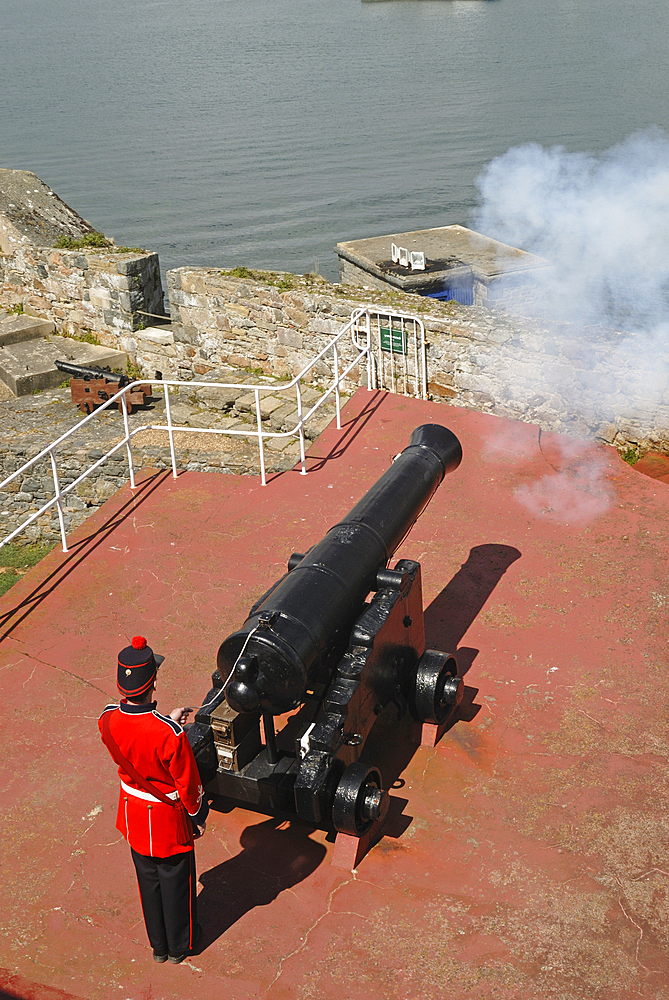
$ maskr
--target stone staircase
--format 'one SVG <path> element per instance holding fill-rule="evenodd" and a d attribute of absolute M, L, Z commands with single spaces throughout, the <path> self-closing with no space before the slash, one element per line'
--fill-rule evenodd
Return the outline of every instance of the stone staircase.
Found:
<path fill-rule="evenodd" d="M 283 390 L 285 383 L 270 376 L 249 376 L 248 372 L 231 369 L 212 369 L 202 376 L 203 381 L 226 384 L 225 388 L 198 388 L 185 385 L 170 390 L 172 421 L 183 428 L 176 435 L 178 465 L 183 469 L 198 471 L 221 471 L 239 474 L 258 474 L 260 470 L 256 435 L 255 394 L 236 384 L 254 382 L 264 389 L 260 407 L 263 431 L 281 433 L 293 429 L 298 419 L 294 390 L 287 394 Z M 278 472 L 292 467 L 300 458 L 299 438 L 294 437 L 265 438 L 265 459 L 267 472 Z M 169 467 L 170 459 L 165 432 L 149 430 L 137 438 L 137 449 L 142 448 L 142 464 L 164 468 Z M 308 448 L 335 416 L 334 399 L 325 402 L 304 428 Z M 307 411 L 323 393 L 312 386 L 302 385 L 303 411 Z M 189 433 L 188 428 L 252 432 L 250 437 Z M 164 398 L 154 400 L 154 422 L 166 423 Z M 342 392 L 342 406 L 349 396 Z M 131 419 L 141 419 L 138 411 Z M 153 388 L 159 391 L 159 382 Z"/>
<path fill-rule="evenodd" d="M 55 367 L 55 360 L 69 361 L 81 365 L 99 365 L 126 370 L 127 356 L 124 352 L 55 335 L 53 322 L 22 314 L 10 315 L 0 311 L 0 379 L 15 396 L 25 396 L 39 390 L 57 388 L 67 377 Z"/>

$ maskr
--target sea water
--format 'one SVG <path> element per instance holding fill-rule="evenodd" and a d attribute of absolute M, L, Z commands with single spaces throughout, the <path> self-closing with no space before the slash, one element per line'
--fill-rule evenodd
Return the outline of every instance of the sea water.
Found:
<path fill-rule="evenodd" d="M 667 67 L 669 63 L 669 6 L 665 0 L 549 0 L 187 0 L 3 0 L 0 25 L 0 166 L 32 170 L 96 227 L 123 244 L 158 250 L 163 269 L 183 265 L 311 270 L 336 278 L 335 242 L 366 236 L 471 221 L 478 198 L 476 179 L 485 164 L 514 145 L 529 142 L 599 152 L 647 125 L 667 125 Z"/>

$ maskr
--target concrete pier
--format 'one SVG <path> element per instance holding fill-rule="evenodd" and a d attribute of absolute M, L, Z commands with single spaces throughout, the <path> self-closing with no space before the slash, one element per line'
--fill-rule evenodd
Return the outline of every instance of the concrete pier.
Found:
<path fill-rule="evenodd" d="M 455 299 L 463 304 L 488 306 L 512 302 L 527 294 L 532 273 L 549 266 L 547 260 L 458 225 L 360 239 L 337 244 L 336 250 L 340 263 L 340 281 L 345 284 L 384 289 L 393 288 L 401 291 L 444 299 Z M 422 252 L 425 256 L 425 270 L 415 270 L 392 261 L 392 244 L 407 250 Z"/>

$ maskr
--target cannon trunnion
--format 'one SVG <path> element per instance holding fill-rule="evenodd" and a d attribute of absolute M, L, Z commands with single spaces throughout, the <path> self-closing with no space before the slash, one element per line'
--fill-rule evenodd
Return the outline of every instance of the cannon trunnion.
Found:
<path fill-rule="evenodd" d="M 462 453 L 457 437 L 441 425 L 424 425 L 414 430 L 408 447 L 348 515 L 305 554 L 292 554 L 287 573 L 256 602 L 243 626 L 221 644 L 211 689 L 187 732 L 208 792 L 271 814 L 292 814 L 313 825 L 361 838 L 374 822 L 383 822 L 389 804 L 379 769 L 360 761 L 365 742 L 378 717 L 388 705 L 395 704 L 399 717 L 409 711 L 416 720 L 440 725 L 458 708 L 464 688 L 453 655 L 425 649 L 420 563 L 405 558 L 387 569 L 390 559 L 446 475 L 460 464 Z M 274 716 L 294 712 L 278 739 L 275 735 Z"/>

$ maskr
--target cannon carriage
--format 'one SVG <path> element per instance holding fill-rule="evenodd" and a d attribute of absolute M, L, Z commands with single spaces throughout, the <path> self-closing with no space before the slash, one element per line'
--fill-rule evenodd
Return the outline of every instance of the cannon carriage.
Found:
<path fill-rule="evenodd" d="M 120 390 L 131 384 L 132 378 L 124 374 L 112 372 L 109 367 L 92 366 L 82 366 L 69 362 L 56 360 L 55 365 L 57 369 L 70 375 L 70 385 L 72 402 L 84 413 L 88 414 L 108 400 Z M 134 385 L 125 396 L 125 408 L 130 415 L 136 406 L 143 406 L 152 395 L 152 386 L 147 383 Z M 123 403 L 120 398 L 117 404 L 119 411 L 123 412 Z"/>
<path fill-rule="evenodd" d="M 409 713 L 420 722 L 439 725 L 458 709 L 464 687 L 451 653 L 425 649 L 420 563 L 404 558 L 388 569 L 389 561 L 447 474 L 458 467 L 463 453 L 456 435 L 440 425 L 428 424 L 415 429 L 408 445 L 356 506 L 306 553 L 291 554 L 286 572 L 253 606 L 245 623 L 220 645 L 211 688 L 187 732 L 208 793 L 277 816 L 295 816 L 315 826 L 359 838 L 385 819 L 389 801 L 378 767 L 360 761 L 365 743 L 380 713 L 394 703 L 399 717 Z M 277 743 L 274 717 L 295 712 Z"/>

